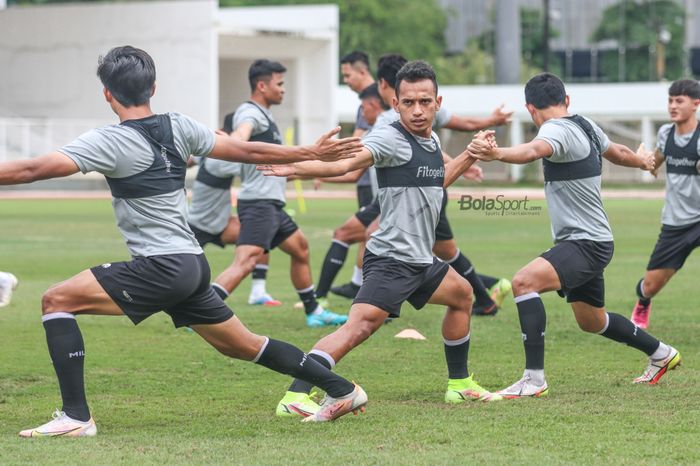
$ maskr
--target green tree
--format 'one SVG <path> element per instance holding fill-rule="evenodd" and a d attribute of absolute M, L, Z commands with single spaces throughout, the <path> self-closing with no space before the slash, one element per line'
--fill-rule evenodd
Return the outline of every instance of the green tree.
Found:
<path fill-rule="evenodd" d="M 595 41 L 614 40 L 624 51 L 624 70 L 620 66 L 620 56 L 619 51 L 604 53 L 602 61 L 602 71 L 608 80 L 643 81 L 659 79 L 665 77 L 657 75 L 656 56 L 661 38 L 670 39 L 667 44 L 661 45 L 665 50 L 665 76 L 673 78 L 684 75 L 684 55 L 683 46 L 685 33 L 684 20 L 685 12 L 677 2 L 669 0 L 645 0 L 641 2 L 633 0 L 622 0 L 621 2 L 604 10 L 601 22 L 591 37 Z"/>

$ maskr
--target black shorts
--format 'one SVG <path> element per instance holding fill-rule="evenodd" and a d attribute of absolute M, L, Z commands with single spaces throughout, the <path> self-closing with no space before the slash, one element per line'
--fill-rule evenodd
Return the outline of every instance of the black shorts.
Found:
<path fill-rule="evenodd" d="M 441 210 L 439 220 L 435 232 L 435 241 L 450 240 L 454 238 L 452 230 L 448 220 L 446 214 L 448 199 L 447 191 L 443 189 L 443 198 Z"/>
<path fill-rule="evenodd" d="M 359 209 L 367 206 L 373 202 L 374 198 L 373 190 L 371 185 L 357 185 L 356 188 L 358 204 Z"/>
<path fill-rule="evenodd" d="M 210 243 L 214 244 L 222 248 L 226 247 L 221 237 L 222 232 L 218 234 L 212 234 L 198 228 L 191 224 L 188 225 L 194 234 L 197 241 L 202 248 L 206 245 Z"/>
<path fill-rule="evenodd" d="M 683 227 L 671 227 L 667 225 L 662 225 L 660 234 L 647 266 L 647 270 L 666 269 L 664 268 L 679 270 L 684 264 L 686 260 L 695 248 L 700 247 L 700 222 Z"/>
<path fill-rule="evenodd" d="M 267 251 L 275 248 L 297 231 L 298 227 L 288 214 L 283 209 L 284 205 L 280 202 L 264 200 L 244 201 L 239 200 L 237 208 L 240 225 L 240 231 L 237 245 L 252 245 L 261 247 Z"/>
<path fill-rule="evenodd" d="M 174 326 L 178 327 L 201 324 L 214 324 L 226 321 L 234 315 L 232 311 L 212 289 L 210 285 L 210 269 L 204 254 L 174 254 L 168 255 L 145 257 L 136 257 L 132 261 L 109 263 L 90 268 L 99 283 L 111 298 L 135 324 L 162 310 L 171 316 Z"/>
<path fill-rule="evenodd" d="M 416 310 L 424 307 L 441 283 L 449 269 L 449 265 L 433 257 L 433 263 L 429 265 L 417 265 L 405 263 L 388 257 L 376 256 L 366 249 L 362 267 L 363 275 L 363 283 L 352 303 L 366 303 L 377 307 L 387 312 L 392 317 L 399 317 L 402 303 L 407 300 Z"/>
<path fill-rule="evenodd" d="M 367 228 L 375 219 L 379 217 L 380 213 L 380 207 L 378 199 L 374 197 L 374 199 L 368 206 L 361 207 L 359 211 L 355 213 L 355 217 Z"/>
<path fill-rule="evenodd" d="M 604 270 L 612 258 L 614 249 L 613 242 L 598 242 L 587 240 L 574 240 L 570 241 L 562 241 L 540 255 L 551 263 L 558 275 L 562 287 L 558 292 L 560 296 L 566 297 L 568 303 L 581 301 L 596 307 L 603 308 L 605 303 Z"/>

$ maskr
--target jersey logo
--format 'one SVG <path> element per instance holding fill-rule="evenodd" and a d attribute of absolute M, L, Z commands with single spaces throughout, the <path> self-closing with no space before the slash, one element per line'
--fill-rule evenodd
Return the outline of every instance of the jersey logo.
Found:
<path fill-rule="evenodd" d="M 418 167 L 416 177 L 419 178 L 434 178 L 432 179 L 444 177 L 445 170 L 444 166 L 439 168 L 431 168 L 426 165 Z"/>

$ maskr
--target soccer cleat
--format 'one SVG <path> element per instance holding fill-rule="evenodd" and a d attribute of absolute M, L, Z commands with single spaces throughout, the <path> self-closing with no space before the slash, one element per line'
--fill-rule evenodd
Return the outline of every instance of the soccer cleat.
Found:
<path fill-rule="evenodd" d="M 305 418 L 314 414 L 320 409 L 320 406 L 311 398 L 315 393 L 310 394 L 287 391 L 282 399 L 278 404 L 276 410 L 276 416 L 283 417 L 290 417 L 299 416 Z"/>
<path fill-rule="evenodd" d="M 530 375 L 524 375 L 522 378 L 512 385 L 504 389 L 497 392 L 501 396 L 506 399 L 509 399 L 525 397 L 543 397 L 548 395 L 548 386 L 545 380 L 542 385 L 537 385 L 531 381 Z"/>
<path fill-rule="evenodd" d="M 336 314 L 330 311 L 324 309 L 318 314 L 314 313 L 306 315 L 307 326 L 312 327 L 335 326 L 344 324 L 347 321 L 348 317 L 347 315 L 342 315 Z"/>
<path fill-rule="evenodd" d="M 492 300 L 495 302 L 498 307 L 501 307 L 505 299 L 510 293 L 512 289 L 512 285 L 510 281 L 502 277 L 498 282 L 493 285 L 488 291 Z"/>
<path fill-rule="evenodd" d="M 462 403 L 468 400 L 481 401 L 497 401 L 502 399 L 500 396 L 485 389 L 478 384 L 473 378 L 473 374 L 467 378 L 461 379 L 448 379 L 448 387 L 445 396 L 445 402 L 455 404 Z"/>
<path fill-rule="evenodd" d="M 257 296 L 250 295 L 248 299 L 248 305 L 261 305 L 270 307 L 274 307 L 282 305 L 282 302 L 273 298 L 267 293 Z"/>
<path fill-rule="evenodd" d="M 499 310 L 499 306 L 495 303 L 489 306 L 481 306 L 473 305 L 471 315 L 482 316 L 494 316 Z"/>
<path fill-rule="evenodd" d="M 646 306 L 637 301 L 632 313 L 630 320 L 638 327 L 642 329 L 647 329 L 649 322 L 649 317 L 652 307 L 651 302 Z"/>
<path fill-rule="evenodd" d="M 356 296 L 360 288 L 361 287 L 351 282 L 335 287 L 331 287 L 330 291 L 335 294 L 350 299 L 354 299 Z"/>
<path fill-rule="evenodd" d="M 92 418 L 86 422 L 75 420 L 67 416 L 64 412 L 56 410 L 52 416 L 53 419 L 47 423 L 36 428 L 21 431 L 19 435 L 26 438 L 35 437 L 59 437 L 57 436 L 70 437 L 95 436 L 97 432 L 96 425 Z"/>
<path fill-rule="evenodd" d="M 13 291 L 17 288 L 18 282 L 17 278 L 13 274 L 5 272 L 0 272 L 0 307 L 6 306 L 10 303 Z"/>
<path fill-rule="evenodd" d="M 359 385 L 355 384 L 355 389 L 348 395 L 338 398 L 334 398 L 326 395 L 317 412 L 303 419 L 303 422 L 322 422 L 331 421 L 351 412 L 357 414 L 358 411 L 364 413 L 368 400 L 367 394 Z"/>
<path fill-rule="evenodd" d="M 641 376 L 634 379 L 633 383 L 647 383 L 651 385 L 655 385 L 667 371 L 672 370 L 681 365 L 681 354 L 674 348 L 670 346 L 670 351 L 668 356 L 660 360 L 649 360 L 649 363 L 645 371 Z"/>

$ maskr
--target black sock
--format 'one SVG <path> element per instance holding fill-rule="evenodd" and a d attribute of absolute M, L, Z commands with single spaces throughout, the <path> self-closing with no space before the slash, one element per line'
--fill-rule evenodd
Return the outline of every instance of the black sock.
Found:
<path fill-rule="evenodd" d="M 293 392 L 309 394 L 314 386 L 308 382 L 299 379 L 295 379 L 290 386 L 288 390 Z M 313 359 L 328 369 L 332 370 L 331 364 L 328 360 L 321 356 L 317 354 L 313 353 L 309 353 L 308 356 L 309 358 Z"/>
<path fill-rule="evenodd" d="M 638 283 L 636 287 L 636 293 L 639 298 L 639 303 L 644 306 L 648 306 L 651 302 L 651 298 L 645 297 L 642 291 L 642 287 L 644 279 L 642 277 Z"/>
<path fill-rule="evenodd" d="M 524 346 L 526 359 L 525 369 L 544 370 L 544 365 L 545 332 L 546 322 L 546 315 L 544 306 L 538 293 L 529 293 L 515 298 L 520 323 Z"/>
<path fill-rule="evenodd" d="M 303 290 L 297 290 L 298 295 L 302 302 L 303 303 L 306 315 L 313 313 L 317 309 L 318 305 L 314 291 L 313 285 L 308 288 Z"/>
<path fill-rule="evenodd" d="M 636 326 L 631 321 L 620 315 L 615 313 L 607 313 L 608 317 L 608 322 L 607 327 L 600 335 L 618 342 L 624 343 L 643 352 L 649 356 L 654 353 L 659 346 L 660 342 L 655 338 Z"/>
<path fill-rule="evenodd" d="M 316 292 L 316 296 L 320 298 L 327 296 L 330 288 L 337 275 L 343 266 L 347 256 L 348 250 L 348 245 L 337 240 L 333 240 L 324 260 Z"/>
<path fill-rule="evenodd" d="M 452 341 L 444 340 L 444 348 L 446 360 L 448 368 L 448 375 L 449 379 L 461 379 L 469 377 L 468 367 L 467 365 L 470 340 L 470 334 L 459 340 Z"/>
<path fill-rule="evenodd" d="M 488 289 L 495 285 L 500 279 L 498 278 L 486 275 L 478 274 L 478 276 L 486 289 Z"/>
<path fill-rule="evenodd" d="M 460 251 L 448 264 L 461 275 L 466 278 L 472 287 L 475 299 L 475 305 L 482 307 L 487 307 L 492 306 L 495 302 L 491 299 L 487 290 L 479 277 L 470 261 Z"/>
<path fill-rule="evenodd" d="M 252 273 L 252 279 L 261 279 L 265 280 L 267 275 L 268 267 L 267 265 L 263 265 L 257 264 L 259 265 L 256 265 Z"/>
<path fill-rule="evenodd" d="M 49 351 L 59 383 L 63 404 L 62 409 L 70 418 L 81 421 L 87 421 L 91 418 L 85 395 L 84 380 L 84 345 L 81 333 L 76 320 L 74 316 L 64 313 L 46 314 L 42 319 Z"/>
<path fill-rule="evenodd" d="M 229 295 L 229 294 L 222 286 L 215 283 L 214 282 L 211 286 L 211 287 L 218 296 L 223 300 L 225 300 Z"/>
<path fill-rule="evenodd" d="M 354 384 L 334 373 L 314 359 L 309 357 L 299 349 L 285 342 L 270 339 L 256 362 L 261 365 L 278 372 L 309 382 L 313 386 L 317 386 L 324 390 L 330 396 L 336 398 L 347 395 L 354 390 Z"/>

